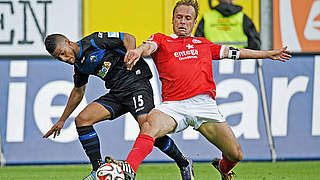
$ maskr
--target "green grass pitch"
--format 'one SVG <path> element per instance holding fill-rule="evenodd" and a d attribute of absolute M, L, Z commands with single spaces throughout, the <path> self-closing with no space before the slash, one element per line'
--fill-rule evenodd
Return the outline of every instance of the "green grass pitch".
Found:
<path fill-rule="evenodd" d="M 268 162 L 240 162 L 234 170 L 237 173 L 236 180 L 320 180 L 320 161 L 300 161 L 296 162 L 292 161 L 286 162 L 278 162 L 274 163 Z M 9 166 L 0 168 L 0 180 L 80 180 L 88 174 L 90 170 L 90 165 L 51 165 L 49 166 Z M 173 163 L 165 163 L 161 164 L 145 163 L 140 166 L 136 180 L 180 180 L 180 174 L 177 166 Z M 220 176 L 214 168 L 208 163 L 194 163 L 195 179 L 198 180 L 219 180 Z"/>

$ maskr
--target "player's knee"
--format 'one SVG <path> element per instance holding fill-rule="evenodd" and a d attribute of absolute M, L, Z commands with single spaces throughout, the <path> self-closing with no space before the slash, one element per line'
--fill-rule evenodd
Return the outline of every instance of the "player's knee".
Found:
<path fill-rule="evenodd" d="M 158 129 L 157 131 L 156 127 L 152 126 L 152 122 L 151 124 L 150 121 L 148 121 L 144 122 L 141 126 L 141 130 L 139 131 L 143 134 L 146 134 L 155 138 L 156 138 L 156 136 Z"/>
<path fill-rule="evenodd" d="M 92 123 L 90 123 L 89 119 L 84 115 L 83 115 L 80 113 L 75 119 L 75 123 L 77 127 L 86 126 L 92 125 Z"/>
<path fill-rule="evenodd" d="M 236 160 L 236 162 L 242 161 L 243 159 L 243 153 L 241 149 L 240 150 L 238 153 Z"/>
<path fill-rule="evenodd" d="M 150 131 L 151 130 L 150 123 L 146 121 L 140 124 L 141 130 L 140 128 L 141 133 L 146 133 Z"/>
<path fill-rule="evenodd" d="M 142 134 L 146 134 L 151 136 L 155 138 L 157 138 L 159 135 L 160 130 L 159 126 L 156 125 L 159 123 L 155 122 L 158 120 L 154 118 L 153 119 L 152 113 L 150 116 L 150 112 L 147 117 L 147 120 L 143 123 L 141 125 L 141 130 L 140 130 Z"/>
<path fill-rule="evenodd" d="M 241 149 L 242 148 L 237 148 L 237 151 L 233 153 L 232 159 L 230 159 L 234 162 L 238 162 L 243 160 L 243 153 Z"/>

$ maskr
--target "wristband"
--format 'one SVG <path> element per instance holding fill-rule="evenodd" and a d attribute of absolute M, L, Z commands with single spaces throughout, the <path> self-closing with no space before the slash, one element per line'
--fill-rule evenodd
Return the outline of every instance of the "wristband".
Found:
<path fill-rule="evenodd" d="M 237 48 L 235 48 L 231 46 L 229 46 L 228 58 L 231 59 L 235 59 L 233 60 L 239 59 L 240 55 L 240 50 Z"/>

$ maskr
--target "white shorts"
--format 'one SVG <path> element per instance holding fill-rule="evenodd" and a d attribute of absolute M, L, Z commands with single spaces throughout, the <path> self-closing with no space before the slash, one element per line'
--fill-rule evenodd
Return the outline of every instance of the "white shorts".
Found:
<path fill-rule="evenodd" d="M 178 132 L 182 131 L 189 126 L 193 126 L 196 131 L 204 122 L 221 122 L 225 121 L 225 119 L 219 110 L 215 100 L 208 95 L 204 94 L 201 94 L 184 100 L 174 101 L 166 101 L 155 107 L 155 109 L 159 110 L 164 113 L 172 117 L 177 122 L 177 126 L 174 132 Z"/>

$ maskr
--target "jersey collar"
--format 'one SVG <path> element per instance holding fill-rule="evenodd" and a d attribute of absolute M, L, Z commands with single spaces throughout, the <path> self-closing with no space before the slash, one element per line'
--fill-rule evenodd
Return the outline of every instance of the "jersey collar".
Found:
<path fill-rule="evenodd" d="M 168 36 L 170 36 L 170 37 L 175 39 L 180 38 L 174 33 Z M 190 37 L 194 37 L 192 34 Z"/>
<path fill-rule="evenodd" d="M 169 36 L 175 39 L 179 38 L 178 37 L 176 34 L 172 34 Z"/>

